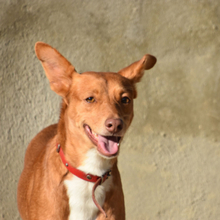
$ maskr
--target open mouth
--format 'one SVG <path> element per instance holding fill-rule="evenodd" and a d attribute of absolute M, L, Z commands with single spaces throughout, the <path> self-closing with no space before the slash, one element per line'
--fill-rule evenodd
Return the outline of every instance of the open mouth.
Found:
<path fill-rule="evenodd" d="M 97 149 L 99 152 L 101 154 L 108 157 L 116 156 L 118 154 L 119 150 L 119 146 L 120 146 L 119 142 L 121 138 L 122 137 L 116 136 L 104 136 L 97 134 L 94 132 L 92 130 L 88 125 L 84 125 L 84 128 L 86 133 L 89 138 L 97 147 Z"/>

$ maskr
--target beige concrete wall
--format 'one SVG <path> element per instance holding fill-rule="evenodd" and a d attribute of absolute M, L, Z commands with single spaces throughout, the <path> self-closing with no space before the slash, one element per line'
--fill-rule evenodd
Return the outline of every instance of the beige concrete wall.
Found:
<path fill-rule="evenodd" d="M 135 116 L 131 127 L 126 136 L 119 159 L 119 165 L 121 172 L 125 195 L 127 219 L 132 220 L 140 219 L 153 220 L 220 220 L 220 177 L 219 173 L 220 165 L 220 59 L 220 2 L 216 0 L 135 0 L 120 1 L 100 0 L 6 0 L 0 0 L 0 153 L 0 220 L 19 219 L 16 204 L 16 186 L 23 164 L 25 150 L 30 140 L 44 127 L 58 120 L 60 99 L 50 89 L 42 68 L 34 53 L 34 45 L 36 41 L 44 41 L 54 46 L 65 56 L 69 59 L 79 72 L 88 70 L 103 71 L 116 71 L 140 58 L 146 53 L 150 53 L 158 57 L 158 62 L 154 69 L 146 73 L 142 81 L 138 86 L 139 95 L 135 103 Z"/>

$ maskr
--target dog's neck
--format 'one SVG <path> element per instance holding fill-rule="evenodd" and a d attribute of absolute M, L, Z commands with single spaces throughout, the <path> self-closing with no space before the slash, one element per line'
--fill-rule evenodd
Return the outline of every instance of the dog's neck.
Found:
<path fill-rule="evenodd" d="M 65 120 L 64 116 L 65 118 L 65 112 L 68 106 L 67 105 L 64 100 L 63 100 L 61 104 L 60 118 L 58 123 L 57 134 L 57 142 L 62 146 L 63 150 L 65 150 L 66 138 L 66 133 Z"/>

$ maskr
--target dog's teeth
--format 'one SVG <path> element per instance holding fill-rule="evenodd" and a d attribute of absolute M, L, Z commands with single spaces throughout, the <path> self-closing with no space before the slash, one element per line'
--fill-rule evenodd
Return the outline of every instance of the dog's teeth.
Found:
<path fill-rule="evenodd" d="M 98 134 L 94 132 L 93 131 L 93 134 L 97 139 L 98 135 Z"/>
<path fill-rule="evenodd" d="M 120 144 L 120 143 L 117 144 L 119 148 Z"/>

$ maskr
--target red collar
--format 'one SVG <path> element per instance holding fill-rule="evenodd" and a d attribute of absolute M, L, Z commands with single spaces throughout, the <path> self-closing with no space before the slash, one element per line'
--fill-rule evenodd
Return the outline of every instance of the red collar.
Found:
<path fill-rule="evenodd" d="M 108 171 L 101 176 L 98 176 L 87 173 L 87 174 L 82 171 L 78 169 L 73 167 L 66 161 L 65 156 L 61 147 L 59 143 L 57 146 L 57 152 L 59 153 L 63 163 L 70 172 L 76 176 L 86 181 L 95 183 L 97 180 L 101 179 L 101 183 L 100 184 L 104 183 L 108 178 L 110 175 L 111 177 L 111 170 Z"/>
<path fill-rule="evenodd" d="M 89 174 L 87 174 L 82 171 L 77 169 L 73 167 L 66 161 L 65 156 L 61 147 L 60 144 L 58 144 L 56 149 L 60 156 L 63 163 L 69 171 L 70 172 L 74 175 L 86 181 L 95 183 L 92 190 L 92 198 L 94 202 L 97 207 L 105 216 L 107 219 L 107 216 L 105 212 L 101 206 L 98 203 L 95 197 L 95 189 L 100 185 L 107 180 L 110 175 L 111 177 L 111 170 L 108 171 L 101 176 L 98 176 L 87 173 Z"/>

